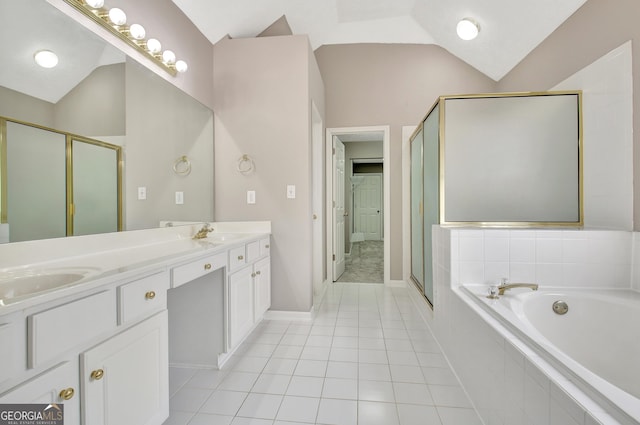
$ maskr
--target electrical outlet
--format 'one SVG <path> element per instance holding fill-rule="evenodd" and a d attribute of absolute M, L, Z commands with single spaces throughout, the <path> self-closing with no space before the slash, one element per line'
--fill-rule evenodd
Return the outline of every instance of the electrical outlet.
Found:
<path fill-rule="evenodd" d="M 184 204 L 184 194 L 182 191 L 179 191 L 175 192 L 175 202 L 177 205 L 181 205 Z"/>
<path fill-rule="evenodd" d="M 146 200 L 147 193 L 146 192 L 146 187 L 138 187 L 138 200 Z"/>

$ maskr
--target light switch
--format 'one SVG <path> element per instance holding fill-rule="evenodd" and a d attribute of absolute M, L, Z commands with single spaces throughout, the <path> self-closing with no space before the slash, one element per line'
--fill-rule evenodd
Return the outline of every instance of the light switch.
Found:
<path fill-rule="evenodd" d="M 146 187 L 138 187 L 138 200 L 146 200 Z"/>
<path fill-rule="evenodd" d="M 247 203 L 250 204 L 255 204 L 256 200 L 256 195 L 255 191 L 251 190 L 250 190 L 248 191 L 247 192 Z"/>
<path fill-rule="evenodd" d="M 290 199 L 295 199 L 296 195 L 295 190 L 295 185 L 287 185 L 287 198 Z"/>
<path fill-rule="evenodd" d="M 179 205 L 184 204 L 184 194 L 182 191 L 178 191 L 176 192 L 175 193 L 175 203 Z"/>

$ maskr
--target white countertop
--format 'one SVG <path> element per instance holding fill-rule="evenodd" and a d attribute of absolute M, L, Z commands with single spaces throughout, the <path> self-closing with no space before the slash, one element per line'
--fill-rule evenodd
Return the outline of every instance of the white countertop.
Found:
<path fill-rule="evenodd" d="M 0 305 L 0 315 L 72 295 L 114 282 L 149 275 L 204 256 L 225 251 L 233 247 L 270 234 L 270 222 L 230 222 L 226 223 L 209 223 L 215 230 L 205 239 L 193 240 L 192 236 L 202 227 L 202 223 L 144 230 L 24 242 L 0 245 L 0 295 L 2 286 L 19 283 L 20 278 L 39 275 L 82 274 L 82 278 L 64 286 L 13 299 L 6 305 Z"/>

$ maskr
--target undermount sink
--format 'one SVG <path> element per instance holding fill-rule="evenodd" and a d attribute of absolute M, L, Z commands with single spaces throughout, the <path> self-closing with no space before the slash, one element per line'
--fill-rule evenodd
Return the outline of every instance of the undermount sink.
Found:
<path fill-rule="evenodd" d="M 71 285 L 78 282 L 97 270 L 93 268 L 68 268 L 70 269 L 25 270 L 0 274 L 0 305 L 7 305 L 21 300 L 34 295 Z"/>

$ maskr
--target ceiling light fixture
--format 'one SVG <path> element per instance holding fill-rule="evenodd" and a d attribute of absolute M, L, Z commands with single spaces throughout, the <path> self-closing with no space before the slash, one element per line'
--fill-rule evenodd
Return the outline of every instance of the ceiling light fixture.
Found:
<path fill-rule="evenodd" d="M 40 50 L 34 54 L 34 59 L 36 63 L 40 66 L 44 68 L 51 68 L 55 67 L 58 63 L 58 59 L 57 55 L 53 52 L 48 50 Z"/>
<path fill-rule="evenodd" d="M 162 51 L 161 43 L 155 38 L 145 39 L 146 31 L 142 25 L 135 23 L 128 26 L 126 13 L 121 8 L 106 8 L 104 5 L 104 0 L 63 0 L 68 4 L 72 6 L 111 32 L 129 45 L 145 55 L 146 57 L 172 75 L 175 76 L 177 72 L 183 73 L 189 68 L 184 60 L 177 60 L 175 53 L 169 50 Z"/>
<path fill-rule="evenodd" d="M 456 29 L 458 36 L 463 40 L 467 41 L 475 39 L 478 35 L 480 30 L 479 24 L 474 20 L 470 18 L 464 18 L 458 22 Z"/>

